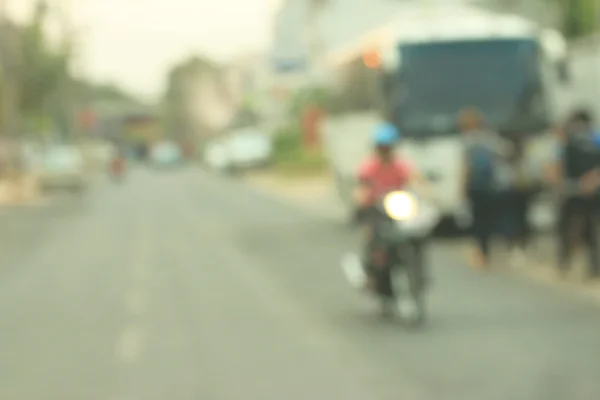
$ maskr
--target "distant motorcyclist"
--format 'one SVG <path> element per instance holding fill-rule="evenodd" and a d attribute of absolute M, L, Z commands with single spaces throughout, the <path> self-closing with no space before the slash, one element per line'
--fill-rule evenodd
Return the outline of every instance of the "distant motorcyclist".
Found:
<path fill-rule="evenodd" d="M 359 183 L 354 195 L 358 219 L 364 227 L 365 251 L 362 258 L 362 266 L 368 275 L 367 288 L 374 289 L 374 280 L 370 278 L 374 267 L 372 249 L 374 235 L 370 220 L 373 210 L 372 206 L 389 192 L 414 185 L 423 187 L 423 180 L 415 167 L 407 160 L 395 155 L 394 150 L 401 137 L 400 133 L 394 125 L 388 123 L 384 123 L 377 126 L 373 133 L 373 144 L 375 148 L 374 154 L 360 165 L 357 175 Z"/>
<path fill-rule="evenodd" d="M 359 185 L 356 190 L 355 195 L 356 204 L 360 209 L 364 209 L 370 206 L 383 195 L 392 190 L 400 189 L 406 185 L 409 181 L 414 167 L 407 161 L 395 155 L 394 148 L 400 140 L 400 134 L 396 127 L 392 124 L 384 123 L 375 128 L 372 139 L 375 150 L 374 154 L 366 160 L 361 163 L 357 174 Z"/>
<path fill-rule="evenodd" d="M 110 169 L 111 174 L 115 177 L 121 177 L 125 173 L 126 163 L 126 158 L 123 150 L 119 147 L 115 147 L 113 155 L 111 160 Z"/>

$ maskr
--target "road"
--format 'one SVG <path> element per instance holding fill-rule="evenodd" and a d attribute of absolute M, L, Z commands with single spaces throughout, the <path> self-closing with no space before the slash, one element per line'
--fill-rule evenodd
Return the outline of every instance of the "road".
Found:
<path fill-rule="evenodd" d="M 0 398 L 15 400 L 209 400 L 321 399 L 372 400 L 454 400 L 590 400 L 600 398 L 600 310 L 596 304 L 511 276 L 477 274 L 466 269 L 455 247 L 441 243 L 432 247 L 431 260 L 436 267 L 429 328 L 418 333 L 378 320 L 373 304 L 347 288 L 337 265 L 340 255 L 357 244 L 354 234 L 307 212 L 257 192 L 234 181 L 226 180 L 190 168 L 163 173 L 137 170 L 120 186 L 100 181 L 83 201 L 32 215 L 22 214 L 22 230 L 2 230 L 0 239 L 22 234 L 20 252 L 0 262 Z M 38 235 L 30 234 L 38 224 L 47 226 Z M 9 253 L 6 246 L 0 246 L 3 254 Z"/>

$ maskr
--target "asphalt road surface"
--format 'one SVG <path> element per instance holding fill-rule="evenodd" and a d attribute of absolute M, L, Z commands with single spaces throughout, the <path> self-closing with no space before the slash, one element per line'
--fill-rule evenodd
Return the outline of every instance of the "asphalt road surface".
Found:
<path fill-rule="evenodd" d="M 0 399 L 21 400 L 304 400 L 309 399 L 388 400 L 592 400 L 600 398 L 600 310 L 597 305 L 512 276 L 477 274 L 466 269 L 456 248 L 441 244 L 432 247 L 431 260 L 436 266 L 429 327 L 422 332 L 409 332 L 396 324 L 379 321 L 374 305 L 346 286 L 338 267 L 339 257 L 357 243 L 354 234 L 295 207 L 260 194 L 234 181 L 224 180 L 191 168 L 178 171 L 134 171 L 122 186 L 100 181 L 84 199 L 31 212 L 0 216 L 0 366 Z"/>

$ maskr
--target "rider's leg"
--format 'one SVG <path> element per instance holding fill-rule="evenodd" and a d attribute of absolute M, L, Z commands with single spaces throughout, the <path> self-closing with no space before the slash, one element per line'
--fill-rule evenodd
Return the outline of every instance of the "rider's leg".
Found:
<path fill-rule="evenodd" d="M 373 292 L 376 288 L 376 280 L 374 275 L 374 271 L 375 267 L 373 261 L 372 256 L 374 245 L 374 233 L 373 226 L 368 223 L 364 223 L 361 227 L 361 232 L 363 240 L 364 245 L 362 257 L 361 256 L 363 267 L 367 276 L 366 287 L 364 288 Z"/>
<path fill-rule="evenodd" d="M 471 206 L 472 222 L 472 230 L 475 246 L 471 262 L 473 267 L 478 269 L 483 268 L 488 266 L 490 253 L 490 243 L 491 235 L 494 225 L 493 209 L 494 204 L 492 195 L 484 192 L 470 192 L 469 197 Z"/>
<path fill-rule="evenodd" d="M 427 253 L 426 248 L 428 244 L 426 240 L 417 240 L 414 245 L 415 257 L 416 261 L 418 265 L 418 278 L 422 284 L 426 287 L 431 283 L 431 273 L 428 262 L 427 257 Z"/>

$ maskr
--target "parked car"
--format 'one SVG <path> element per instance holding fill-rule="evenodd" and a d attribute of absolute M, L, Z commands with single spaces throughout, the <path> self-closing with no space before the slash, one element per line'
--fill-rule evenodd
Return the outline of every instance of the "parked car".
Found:
<path fill-rule="evenodd" d="M 181 148 L 176 144 L 169 142 L 163 142 L 154 145 L 151 150 L 150 158 L 153 165 L 159 167 L 173 167 L 180 166 L 183 162 L 183 158 Z"/>
<path fill-rule="evenodd" d="M 21 152 L 20 154 L 23 165 L 26 171 L 35 173 L 40 171 L 44 164 L 44 155 L 43 146 L 38 143 L 28 142 L 24 142 L 21 148 Z"/>
<path fill-rule="evenodd" d="M 204 150 L 204 162 L 209 169 L 217 171 L 226 171 L 230 163 L 229 161 L 228 152 L 226 141 L 222 138 L 214 139 L 207 144 Z"/>
<path fill-rule="evenodd" d="M 230 135 L 217 139 L 207 146 L 204 156 L 206 164 L 212 169 L 219 170 L 238 170 L 259 167 L 269 164 L 272 154 L 272 142 L 270 137 L 258 129 L 253 127 L 251 128 L 245 128 L 233 131 Z"/>
<path fill-rule="evenodd" d="M 73 146 L 55 146 L 47 150 L 43 155 L 39 173 L 39 180 L 42 190 L 66 190 L 74 192 L 82 192 L 87 186 L 84 158 L 78 148 Z"/>

